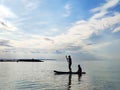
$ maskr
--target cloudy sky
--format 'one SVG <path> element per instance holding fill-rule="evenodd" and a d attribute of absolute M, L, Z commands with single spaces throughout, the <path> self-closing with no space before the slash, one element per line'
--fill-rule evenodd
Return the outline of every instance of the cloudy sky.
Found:
<path fill-rule="evenodd" d="M 119 56 L 120 50 L 120 0 L 0 0 L 0 58 L 60 58 L 70 54 L 71 55 L 76 59 L 92 60 L 95 59 L 120 59 L 120 54 Z"/>

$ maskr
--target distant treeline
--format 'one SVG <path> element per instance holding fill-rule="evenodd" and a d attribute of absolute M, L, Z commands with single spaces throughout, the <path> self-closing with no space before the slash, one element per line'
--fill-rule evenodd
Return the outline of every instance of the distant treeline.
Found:
<path fill-rule="evenodd" d="M 57 60 L 55 59 L 0 59 L 0 62 L 43 62 L 45 60 Z"/>
<path fill-rule="evenodd" d="M 0 59 L 0 62 L 44 62 L 42 60 L 36 59 Z"/>

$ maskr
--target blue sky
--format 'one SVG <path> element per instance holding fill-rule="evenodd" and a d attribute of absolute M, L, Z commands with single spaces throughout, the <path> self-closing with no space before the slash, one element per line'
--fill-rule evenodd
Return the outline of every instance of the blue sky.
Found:
<path fill-rule="evenodd" d="M 86 60 L 107 59 L 120 59 L 120 46 L 119 48 L 120 42 L 120 0 L 0 0 L 0 58 L 64 58 L 65 55 L 72 55 L 74 59 L 81 60 Z"/>

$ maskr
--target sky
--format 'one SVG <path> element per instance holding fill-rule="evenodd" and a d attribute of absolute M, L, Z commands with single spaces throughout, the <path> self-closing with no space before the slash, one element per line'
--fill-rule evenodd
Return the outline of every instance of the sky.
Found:
<path fill-rule="evenodd" d="M 74 59 L 79 60 L 87 60 L 110 59 L 120 59 L 120 54 L 119 56 L 120 50 L 120 0 L 0 0 L 0 58 L 53 58 L 64 59 L 65 54 L 66 55 L 71 55 Z"/>

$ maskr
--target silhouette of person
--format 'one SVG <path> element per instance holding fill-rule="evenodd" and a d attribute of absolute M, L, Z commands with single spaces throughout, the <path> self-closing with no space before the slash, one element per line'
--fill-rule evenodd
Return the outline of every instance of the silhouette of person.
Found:
<path fill-rule="evenodd" d="M 71 66 L 72 64 L 72 59 L 70 55 L 68 56 L 66 56 L 67 62 L 68 62 L 69 72 L 72 72 Z"/>
<path fill-rule="evenodd" d="M 79 63 L 78 67 L 78 71 L 77 71 L 79 76 L 83 75 L 82 74 L 82 69 Z"/>

